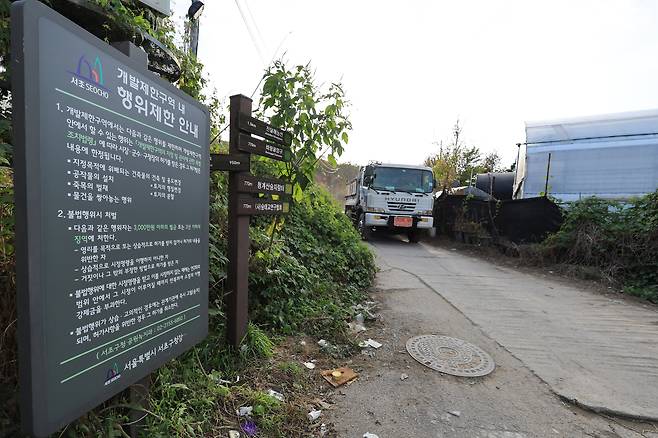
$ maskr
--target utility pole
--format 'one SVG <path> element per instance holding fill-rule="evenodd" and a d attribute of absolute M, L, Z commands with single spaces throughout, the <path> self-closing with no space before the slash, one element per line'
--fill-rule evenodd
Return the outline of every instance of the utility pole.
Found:
<path fill-rule="evenodd" d="M 199 0 L 192 0 L 191 6 L 188 10 L 187 16 L 189 21 L 188 25 L 189 47 L 189 52 L 193 54 L 195 57 L 197 56 L 199 33 L 199 18 L 201 15 L 205 6 L 203 2 Z"/>

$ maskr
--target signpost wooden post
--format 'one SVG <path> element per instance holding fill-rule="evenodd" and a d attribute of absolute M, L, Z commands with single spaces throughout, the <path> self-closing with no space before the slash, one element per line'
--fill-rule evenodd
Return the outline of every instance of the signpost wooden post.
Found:
<path fill-rule="evenodd" d="M 238 202 L 238 192 L 239 182 L 237 173 L 229 172 L 228 195 L 229 210 L 228 221 L 228 261 L 227 284 L 228 288 L 227 301 L 227 336 L 230 343 L 237 347 L 246 333 L 248 321 L 248 280 L 249 258 L 249 217 L 237 215 L 235 209 Z M 242 95 L 235 95 L 230 98 L 229 154 L 236 154 L 240 152 L 237 146 L 240 134 L 238 125 L 240 114 L 251 114 L 252 108 L 252 100 Z"/>
<path fill-rule="evenodd" d="M 267 215 L 286 214 L 289 210 L 289 203 L 282 198 L 292 194 L 292 185 L 284 181 L 272 178 L 250 175 L 249 170 L 249 154 L 256 154 L 282 161 L 290 159 L 290 151 L 291 135 L 251 116 L 252 100 L 244 95 L 233 95 L 230 100 L 230 121 L 229 154 L 215 154 L 211 156 L 211 171 L 229 171 L 228 193 L 229 191 L 228 250 L 227 337 L 231 345 L 238 347 L 246 333 L 248 320 L 249 216 L 254 215 Z M 260 194 L 275 195 L 281 199 L 253 197 Z M 252 137 L 251 133 L 263 138 Z"/>

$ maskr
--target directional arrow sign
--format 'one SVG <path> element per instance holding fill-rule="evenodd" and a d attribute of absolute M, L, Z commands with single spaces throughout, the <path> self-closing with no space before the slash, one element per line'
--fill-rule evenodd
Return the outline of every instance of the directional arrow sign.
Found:
<path fill-rule="evenodd" d="M 281 195 L 288 195 L 292 194 L 292 185 L 282 180 L 271 178 L 258 177 L 256 176 L 244 173 L 240 173 L 238 176 L 238 192 L 245 193 L 265 193 Z"/>
<path fill-rule="evenodd" d="M 289 202 L 275 201 L 267 199 L 252 198 L 244 195 L 238 199 L 238 204 L 236 209 L 238 215 L 266 215 L 287 214 L 289 211 Z"/>
<path fill-rule="evenodd" d="M 227 171 L 234 172 L 238 171 L 242 172 L 250 170 L 250 158 L 248 154 L 211 154 L 211 171 Z"/>
<path fill-rule="evenodd" d="M 270 158 L 281 161 L 290 161 L 291 155 L 289 149 L 280 146 L 263 140 L 252 137 L 246 134 L 240 134 L 238 145 L 238 149 L 242 151 L 264 156 Z"/>
<path fill-rule="evenodd" d="M 282 130 L 253 117 L 241 114 L 239 118 L 239 130 L 250 133 L 278 143 L 283 145 L 290 146 L 292 139 L 292 135 L 288 132 Z"/>

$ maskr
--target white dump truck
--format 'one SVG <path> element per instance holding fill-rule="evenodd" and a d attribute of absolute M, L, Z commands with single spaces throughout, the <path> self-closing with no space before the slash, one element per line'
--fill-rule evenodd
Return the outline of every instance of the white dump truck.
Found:
<path fill-rule="evenodd" d="M 423 233 L 433 227 L 433 193 L 435 186 L 432 168 L 421 166 L 390 164 L 373 162 L 360 169 L 358 177 L 348 184 L 345 206 L 345 213 L 351 218 L 364 240 L 368 240 L 373 231 L 384 231 L 401 234 L 406 234 L 412 243 L 417 243 Z"/>

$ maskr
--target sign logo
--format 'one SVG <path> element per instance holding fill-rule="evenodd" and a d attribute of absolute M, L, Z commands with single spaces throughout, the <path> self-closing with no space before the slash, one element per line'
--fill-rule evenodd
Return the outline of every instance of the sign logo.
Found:
<path fill-rule="evenodd" d="M 104 385 L 106 386 L 112 383 L 117 380 L 121 377 L 121 374 L 119 373 L 118 364 L 115 362 L 112 367 L 107 370 L 106 375 L 106 379 Z"/>
<path fill-rule="evenodd" d="M 89 62 L 84 54 L 79 57 L 76 72 L 76 76 L 98 85 L 102 87 L 104 86 L 103 69 L 101 61 L 99 57 L 100 56 L 96 56 L 93 65 Z"/>

